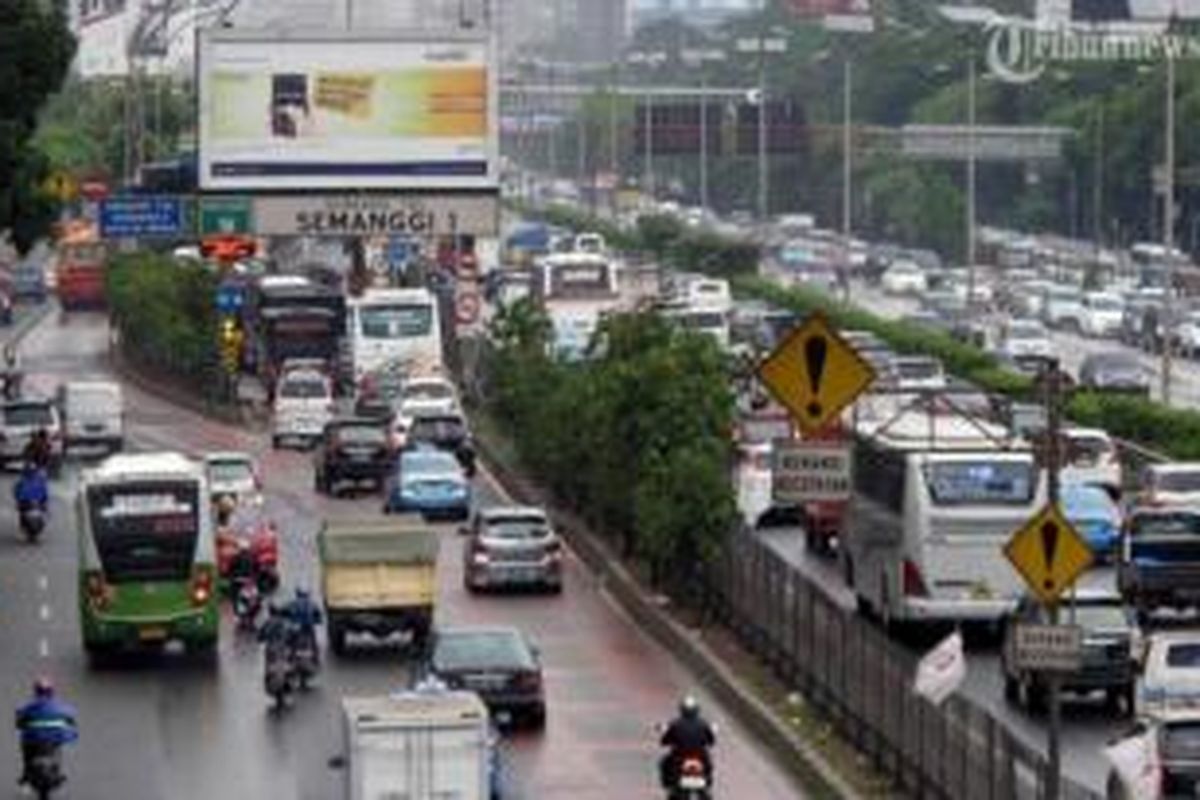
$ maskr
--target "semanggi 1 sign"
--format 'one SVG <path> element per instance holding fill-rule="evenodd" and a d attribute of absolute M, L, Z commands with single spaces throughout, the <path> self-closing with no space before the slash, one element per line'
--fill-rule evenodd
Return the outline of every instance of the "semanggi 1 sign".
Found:
<path fill-rule="evenodd" d="M 849 443 L 776 439 L 773 446 L 772 493 L 774 502 L 784 504 L 849 500 L 851 492 L 851 451 Z"/>

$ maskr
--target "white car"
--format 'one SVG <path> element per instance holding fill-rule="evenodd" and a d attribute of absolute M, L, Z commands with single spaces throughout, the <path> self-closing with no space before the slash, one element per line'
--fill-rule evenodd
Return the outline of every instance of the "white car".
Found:
<path fill-rule="evenodd" d="M 1155 632 L 1146 639 L 1143 652 L 1141 675 L 1135 697 L 1136 712 L 1140 716 L 1187 708 L 1200 708 L 1200 631 Z"/>
<path fill-rule="evenodd" d="M 394 446 L 403 447 L 407 431 L 413 420 L 420 416 L 439 415 L 458 413 L 460 408 L 456 390 L 452 382 L 441 376 L 418 376 L 406 381 L 400 395 L 392 432 Z"/>
<path fill-rule="evenodd" d="M 1190 311 L 1183 316 L 1176 328 L 1176 334 L 1179 339 L 1179 348 L 1184 355 L 1194 358 L 1200 355 L 1200 311 Z"/>
<path fill-rule="evenodd" d="M 333 417 L 334 403 L 332 382 L 328 375 L 315 369 L 302 369 L 289 370 L 280 379 L 276 389 L 273 412 L 272 445 L 278 447 L 287 440 L 298 441 L 306 444 L 317 440 L 322 434 L 326 425 Z"/>
<path fill-rule="evenodd" d="M 1121 465 L 1115 445 L 1111 438 L 1104 430 L 1093 428 L 1064 428 L 1061 433 L 1063 442 L 1064 464 L 1060 475 L 1064 482 L 1091 484 L 1118 492 L 1122 485 Z"/>
<path fill-rule="evenodd" d="M 1004 326 L 1001 332 L 998 350 L 1001 355 L 1012 358 L 1027 358 L 1031 357 L 1050 358 L 1053 352 L 1053 345 L 1048 331 L 1042 323 L 1032 320 L 1012 320 Z"/>
<path fill-rule="evenodd" d="M 1102 292 L 1088 292 L 1083 297 L 1081 327 L 1084 335 L 1100 338 L 1115 338 L 1120 332 L 1124 311 L 1124 303 L 1118 295 Z"/>
<path fill-rule="evenodd" d="M 1083 296 L 1078 289 L 1055 285 L 1046 289 L 1043 296 L 1042 311 L 1042 319 L 1050 328 L 1057 328 L 1081 330 L 1084 313 Z"/>
<path fill-rule="evenodd" d="M 881 278 L 881 286 L 887 294 L 917 294 L 925 292 L 927 288 L 927 279 L 925 273 L 916 262 L 904 260 L 897 260 L 883 274 Z"/>
<path fill-rule="evenodd" d="M 204 461 L 206 474 L 209 486 L 210 498 L 214 503 L 223 497 L 229 497 L 240 504 L 260 498 L 262 485 L 258 468 L 253 457 L 248 453 L 232 451 L 205 454 Z"/>
<path fill-rule="evenodd" d="M 51 454 L 50 467 L 51 472 L 57 472 L 63 460 L 63 430 L 57 405 L 47 399 L 22 398 L 3 402 L 0 406 L 0 467 L 20 461 L 24 458 L 25 449 L 35 432 L 42 429 L 48 434 Z"/>
<path fill-rule="evenodd" d="M 914 391 L 945 389 L 948 384 L 942 363 L 935 358 L 924 356 L 899 356 L 892 360 L 892 371 L 897 389 Z"/>
<path fill-rule="evenodd" d="M 1143 468 L 1139 481 L 1139 501 L 1151 505 L 1163 506 L 1200 504 L 1200 462 L 1174 462 L 1149 465 Z"/>

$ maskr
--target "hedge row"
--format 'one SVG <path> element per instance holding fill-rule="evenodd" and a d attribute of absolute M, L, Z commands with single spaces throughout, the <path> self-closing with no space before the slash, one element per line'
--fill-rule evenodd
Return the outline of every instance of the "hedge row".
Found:
<path fill-rule="evenodd" d="M 820 309 L 839 327 L 872 331 L 897 352 L 927 354 L 939 358 L 949 372 L 988 391 L 1016 399 L 1029 399 L 1031 387 L 1029 378 L 1004 368 L 996 359 L 983 350 L 917 324 L 883 318 L 850 304 L 838 302 L 819 290 L 806 287 L 786 288 L 756 276 L 756 270 L 711 268 L 712 261 L 701 258 L 682 265 L 673 259 L 665 260 L 672 266 L 705 271 L 731 278 L 739 296 L 762 299 L 804 315 Z M 1075 424 L 1101 428 L 1116 436 L 1176 459 L 1200 460 L 1200 411 L 1167 407 L 1160 403 L 1142 398 L 1079 392 L 1071 398 L 1065 412 Z M 657 253 L 670 252 L 673 241 L 662 224 L 654 221 L 648 231 L 639 225 L 639 235 L 630 249 Z M 574 229 L 595 229 L 595 220 L 583 213 L 576 217 Z M 725 248 L 737 244 L 723 239 Z"/>
<path fill-rule="evenodd" d="M 550 326 L 543 313 L 526 301 L 503 309 L 492 324 L 494 347 L 484 361 L 489 408 L 516 443 L 524 465 L 562 501 L 602 531 L 619 539 L 623 553 L 650 566 L 652 580 L 667 589 L 686 589 L 696 564 L 712 555 L 734 525 L 736 509 L 729 478 L 728 431 L 732 423 L 733 407 L 724 354 L 706 337 L 680 331 L 652 313 L 623 315 L 604 321 L 604 351 L 584 363 L 564 363 L 546 356 Z"/>

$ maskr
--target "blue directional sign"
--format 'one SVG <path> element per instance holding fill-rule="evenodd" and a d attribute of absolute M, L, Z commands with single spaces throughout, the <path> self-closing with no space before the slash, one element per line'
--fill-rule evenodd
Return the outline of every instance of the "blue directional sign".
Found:
<path fill-rule="evenodd" d="M 414 254 L 416 243 L 411 239 L 401 236 L 393 236 L 388 241 L 386 253 L 386 259 L 389 265 L 394 267 L 405 265 L 411 260 Z"/>
<path fill-rule="evenodd" d="M 182 235 L 185 219 L 182 198 L 171 196 L 135 196 L 106 198 L 100 202 L 100 233 L 104 238 L 173 237 Z"/>
<path fill-rule="evenodd" d="M 244 292 L 242 287 L 237 284 L 222 283 L 217 289 L 215 303 L 218 312 L 224 314 L 235 314 L 240 310 L 244 302 Z"/>

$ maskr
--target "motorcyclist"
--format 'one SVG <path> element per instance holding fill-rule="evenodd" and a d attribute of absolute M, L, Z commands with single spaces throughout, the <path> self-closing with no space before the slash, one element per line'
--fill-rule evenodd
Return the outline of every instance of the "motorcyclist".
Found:
<path fill-rule="evenodd" d="M 47 479 L 44 471 L 32 462 L 26 462 L 23 466 L 21 474 L 14 486 L 14 498 L 18 511 L 24 511 L 30 508 L 47 508 L 49 497 Z"/>
<path fill-rule="evenodd" d="M 19 396 L 22 373 L 19 352 L 13 344 L 8 344 L 4 346 L 3 357 L 3 363 L 0 367 L 0 373 L 3 379 L 3 395 L 11 400 Z"/>
<path fill-rule="evenodd" d="M 709 751 L 716 743 L 715 734 L 711 725 L 701 715 L 698 703 L 693 697 L 687 696 L 681 702 L 679 708 L 679 716 L 671 722 L 660 738 L 660 746 L 671 749 L 662 758 L 659 765 L 661 786 L 666 789 L 674 787 L 678 777 L 679 757 L 685 755 L 694 755 L 700 758 L 703 764 L 706 779 L 711 785 L 712 777 L 712 764 Z"/>
<path fill-rule="evenodd" d="M 296 587 L 292 601 L 291 599 L 282 611 L 292 626 L 292 646 L 309 645 L 314 653 L 319 657 L 319 652 L 316 628 L 323 623 L 323 615 L 319 603 L 312 599 L 309 591 L 302 587 Z"/>
<path fill-rule="evenodd" d="M 272 601 L 268 606 L 267 618 L 259 628 L 257 636 L 259 642 L 265 644 L 269 653 L 276 648 L 287 648 L 291 637 L 293 625 L 284 609 L 278 602 Z"/>
<path fill-rule="evenodd" d="M 26 461 L 32 463 L 43 470 L 49 468 L 52 455 L 52 449 L 48 431 L 44 428 L 38 428 L 31 436 L 25 447 L 23 455 Z"/>
<path fill-rule="evenodd" d="M 21 786 L 30 782 L 30 769 L 35 758 L 42 753 L 55 751 L 63 745 L 75 742 L 78 738 L 75 709 L 55 698 L 53 685 L 47 678 L 38 678 L 34 683 L 32 699 L 17 710 L 16 717 L 16 727 L 20 734 L 23 768 L 18 782 Z"/>
<path fill-rule="evenodd" d="M 235 500 L 229 495 L 222 495 L 216 503 L 216 523 L 218 527 L 225 527 L 231 524 L 234 511 L 236 510 L 237 504 Z"/>

